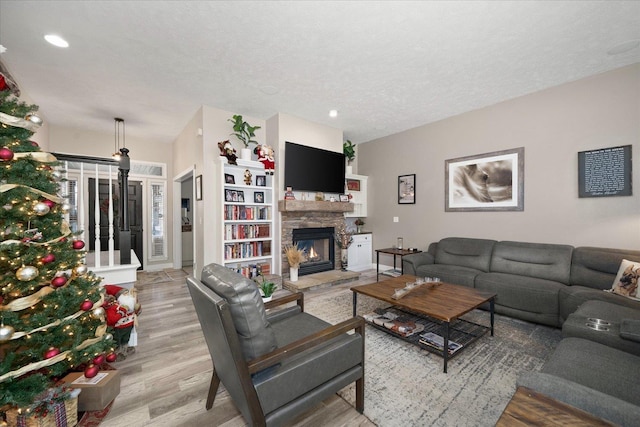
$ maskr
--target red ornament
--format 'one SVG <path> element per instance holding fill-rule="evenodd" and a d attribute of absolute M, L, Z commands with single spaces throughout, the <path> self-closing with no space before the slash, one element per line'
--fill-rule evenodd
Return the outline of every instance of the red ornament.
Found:
<path fill-rule="evenodd" d="M 72 245 L 73 249 L 79 250 L 84 248 L 85 247 L 85 243 L 81 240 L 74 240 Z"/>
<path fill-rule="evenodd" d="M 94 364 L 90 364 L 85 368 L 84 372 L 84 376 L 87 378 L 92 378 L 96 376 L 100 370 L 98 366 L 95 366 Z"/>
<path fill-rule="evenodd" d="M 45 204 L 50 208 L 50 209 L 54 207 L 56 203 L 50 200 L 46 199 L 41 202 Z"/>
<path fill-rule="evenodd" d="M 107 354 L 106 359 L 106 361 L 112 363 L 116 361 L 117 359 L 117 354 L 114 352 L 110 352 L 112 353 Z"/>
<path fill-rule="evenodd" d="M 88 311 L 92 309 L 94 304 L 93 303 L 93 302 L 89 300 L 84 300 L 86 301 L 83 301 L 80 308 L 84 311 Z"/>
<path fill-rule="evenodd" d="M 39 144 L 37 142 L 33 141 L 29 141 L 32 146 L 35 147 L 39 147 Z"/>
<path fill-rule="evenodd" d="M 61 287 L 65 285 L 68 279 L 67 276 L 63 275 L 62 276 L 58 276 L 53 279 L 52 280 L 51 282 L 52 286 L 57 287 L 55 288 Z"/>
<path fill-rule="evenodd" d="M 1 147 L 3 148 L 0 148 L 0 160 L 5 161 L 10 161 L 13 159 L 14 155 L 13 151 L 5 147 Z"/>
<path fill-rule="evenodd" d="M 54 254 L 53 253 L 49 253 L 47 254 L 41 258 L 41 262 L 44 264 L 47 264 L 52 262 L 56 259 Z"/>
<path fill-rule="evenodd" d="M 59 354 L 60 354 L 60 349 L 54 347 L 50 347 L 44 354 L 44 358 L 47 359 L 49 359 L 54 357 Z"/>
<path fill-rule="evenodd" d="M 103 354 L 97 355 L 99 356 L 94 357 L 93 362 L 96 365 L 102 365 L 103 362 L 104 364 L 105 359 L 105 355 Z"/>

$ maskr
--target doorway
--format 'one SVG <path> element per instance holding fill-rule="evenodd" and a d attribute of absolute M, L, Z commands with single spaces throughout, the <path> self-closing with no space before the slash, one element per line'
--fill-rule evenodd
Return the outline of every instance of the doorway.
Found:
<path fill-rule="evenodd" d="M 129 222 L 131 234 L 131 246 L 141 264 L 139 270 L 144 268 L 145 261 L 143 255 L 143 230 L 142 226 L 143 210 L 142 199 L 143 201 L 142 183 L 138 181 L 128 181 L 128 188 L 129 190 L 128 199 Z M 109 180 L 105 179 L 100 179 L 98 183 L 100 219 L 100 249 L 108 248 L 109 230 L 108 211 L 109 213 Z M 95 178 L 89 178 L 89 250 L 95 250 Z M 115 182 L 112 184 L 113 210 L 114 242 L 114 249 L 119 251 L 119 192 L 118 187 Z"/>

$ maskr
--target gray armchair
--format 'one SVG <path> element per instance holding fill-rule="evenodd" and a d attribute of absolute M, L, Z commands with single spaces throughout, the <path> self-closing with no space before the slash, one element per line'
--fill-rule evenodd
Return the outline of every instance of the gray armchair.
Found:
<path fill-rule="evenodd" d="M 356 385 L 356 409 L 362 414 L 364 407 L 364 320 L 359 316 L 333 326 L 304 312 L 303 293 L 294 294 L 263 304 L 256 284 L 221 265 L 211 264 L 203 269 L 200 281 L 192 277 L 187 278 L 187 283 L 214 365 L 213 374 L 206 405 L 208 411 L 212 406 L 221 380 L 248 424 L 254 426 L 278 426 L 311 408 L 354 381 Z M 293 301 L 298 304 L 277 310 L 265 311 Z"/>

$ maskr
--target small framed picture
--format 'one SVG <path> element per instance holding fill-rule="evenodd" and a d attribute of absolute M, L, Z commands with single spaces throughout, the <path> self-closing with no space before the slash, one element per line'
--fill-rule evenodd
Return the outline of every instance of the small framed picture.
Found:
<path fill-rule="evenodd" d="M 202 200 L 202 175 L 197 175 L 195 181 L 195 196 L 198 201 Z"/>
<path fill-rule="evenodd" d="M 360 191 L 360 180 L 352 179 L 346 179 L 347 189 L 351 191 Z"/>
<path fill-rule="evenodd" d="M 225 201 L 230 202 L 234 201 L 233 198 L 233 193 L 235 193 L 234 191 L 227 189 L 225 191 Z M 237 196 L 236 194 L 236 198 L 237 200 Z"/>
<path fill-rule="evenodd" d="M 240 190 L 238 190 L 237 193 L 237 201 L 239 202 L 243 202 L 245 201 L 244 196 L 244 192 Z"/>
<path fill-rule="evenodd" d="M 256 186 L 266 186 L 266 176 L 258 175 L 256 177 Z"/>
<path fill-rule="evenodd" d="M 410 174 L 406 175 L 402 175 L 398 177 L 398 204 L 415 204 L 415 188 L 416 174 Z"/>
<path fill-rule="evenodd" d="M 235 184 L 235 180 L 234 175 L 225 173 L 225 183 L 228 184 Z"/>
<path fill-rule="evenodd" d="M 339 201 L 342 202 L 349 202 L 349 196 L 346 194 L 340 194 L 339 197 Z"/>
<path fill-rule="evenodd" d="M 254 202 L 257 203 L 264 203 L 264 192 L 260 191 L 260 192 L 255 191 L 257 192 L 254 192 Z"/>

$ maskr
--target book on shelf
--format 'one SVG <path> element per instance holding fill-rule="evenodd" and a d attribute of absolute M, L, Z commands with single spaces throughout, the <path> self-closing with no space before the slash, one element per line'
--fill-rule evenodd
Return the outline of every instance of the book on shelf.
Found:
<path fill-rule="evenodd" d="M 432 332 L 426 332 L 428 333 L 421 334 L 419 342 L 437 349 L 442 352 L 444 348 L 444 338 L 441 336 Z M 454 341 L 449 340 L 448 345 L 448 352 L 450 355 L 454 353 L 464 346 Z"/>

